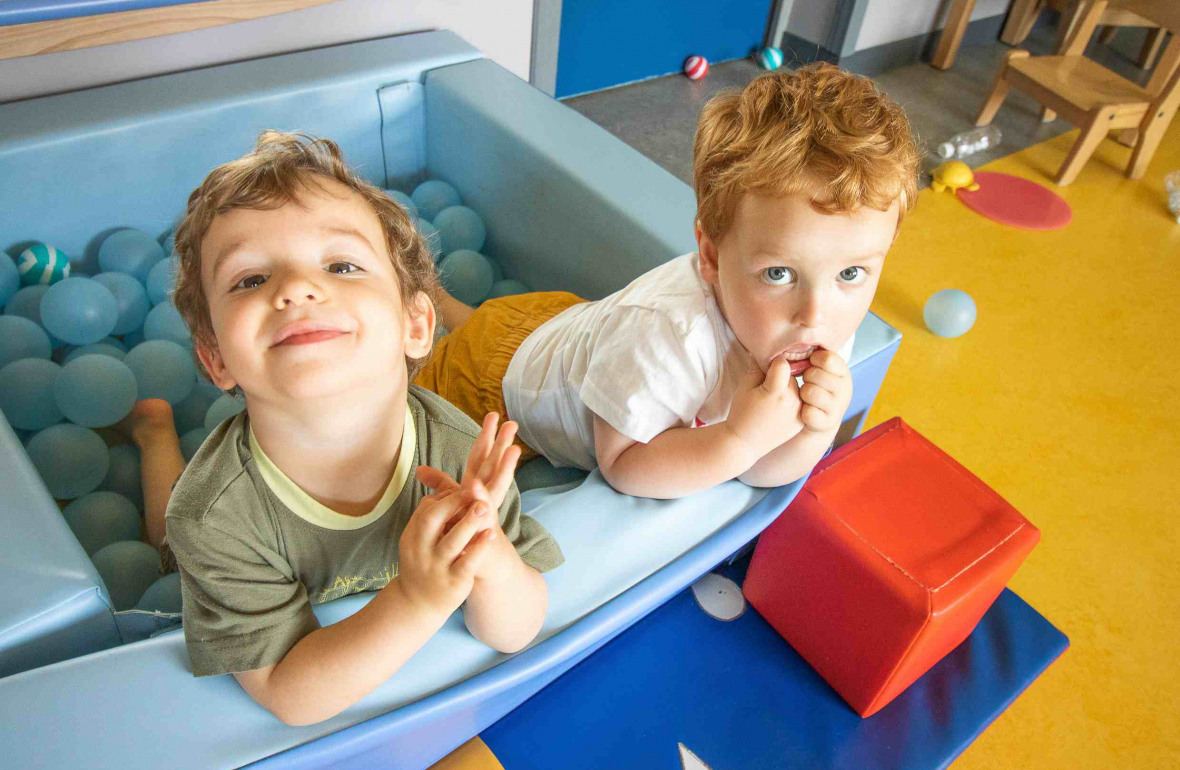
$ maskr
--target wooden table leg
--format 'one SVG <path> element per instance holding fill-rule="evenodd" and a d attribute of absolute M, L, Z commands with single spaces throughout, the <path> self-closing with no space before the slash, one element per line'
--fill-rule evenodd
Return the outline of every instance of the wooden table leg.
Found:
<path fill-rule="evenodd" d="M 953 64 L 965 30 L 970 20 L 970 16 L 976 0 L 953 0 L 946 24 L 943 30 L 937 50 L 932 59 L 932 66 L 941 70 L 949 69 Z"/>
<path fill-rule="evenodd" d="M 1014 0 L 1000 37 L 1001 41 L 1011 45 L 1019 45 L 1028 34 L 1027 29 L 1031 28 L 1027 17 L 1036 15 L 1040 9 L 1039 0 Z"/>

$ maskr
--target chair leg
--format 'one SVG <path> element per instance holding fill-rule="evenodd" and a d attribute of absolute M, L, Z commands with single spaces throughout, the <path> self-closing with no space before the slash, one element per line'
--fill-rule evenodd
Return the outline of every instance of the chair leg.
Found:
<path fill-rule="evenodd" d="M 1138 129 L 1134 128 L 1128 128 L 1117 131 L 1114 135 L 1114 140 L 1126 147 L 1134 147 L 1138 141 L 1139 133 Z"/>
<path fill-rule="evenodd" d="M 1041 10 L 1041 3 L 1037 0 L 1014 0 L 1004 27 L 1001 34 L 1001 40 L 1010 45 L 1018 45 L 1027 37 Z"/>
<path fill-rule="evenodd" d="M 1090 122 L 1082 128 L 1080 136 L 1067 156 L 1057 175 L 1056 181 L 1058 185 L 1064 186 L 1073 182 L 1080 171 L 1109 131 L 1107 127 L 1114 114 L 1106 109 L 1093 112 Z"/>
<path fill-rule="evenodd" d="M 1147 127 L 1139 129 L 1140 138 L 1133 150 L 1126 172 L 1126 176 L 1131 179 L 1138 179 L 1143 176 L 1170 123 L 1173 116 L 1165 112 L 1161 112 L 1148 122 Z"/>
<path fill-rule="evenodd" d="M 1025 58 L 1029 57 L 1029 52 L 1019 49 L 1008 52 L 1005 56 L 996 75 L 992 90 L 977 116 L 975 126 L 981 126 L 990 124 L 1010 91 L 1010 86 L 1006 79 L 1009 64 L 1013 59 Z"/>
<path fill-rule="evenodd" d="M 1141 69 L 1150 69 L 1153 65 L 1160 50 L 1166 33 L 1165 29 L 1161 27 L 1157 27 L 1148 30 L 1145 40 L 1140 52 L 1137 64 Z"/>

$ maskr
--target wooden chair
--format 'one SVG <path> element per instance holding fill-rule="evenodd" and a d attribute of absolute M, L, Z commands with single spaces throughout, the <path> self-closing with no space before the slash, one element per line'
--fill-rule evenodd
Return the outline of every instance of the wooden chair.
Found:
<path fill-rule="evenodd" d="M 1058 113 L 1082 131 L 1059 171 L 1055 181 L 1061 186 L 1071 183 L 1102 140 L 1113 130 L 1135 130 L 1134 149 L 1125 174 L 1134 180 L 1142 176 L 1180 103 L 1180 34 L 1180 3 L 1175 0 L 1117 0 L 1117 7 L 1140 15 L 1174 34 L 1147 87 L 1137 85 L 1081 55 L 1108 6 L 1107 0 L 1082 0 L 1081 16 L 1062 56 L 1031 56 L 1027 51 L 1017 50 L 1009 52 L 996 77 L 993 89 L 978 115 L 976 125 L 986 125 L 991 122 L 1012 86 L 1044 105 L 1049 114 Z"/>
<path fill-rule="evenodd" d="M 1081 13 L 1086 4 L 1077 0 L 1014 0 L 1012 7 L 1000 36 L 1002 41 L 1011 45 L 1018 45 L 1028 37 L 1035 22 L 1043 10 L 1050 8 L 1059 12 L 1061 16 L 1058 26 L 1054 52 L 1061 55 L 1080 19 Z M 1141 69 L 1150 69 L 1161 47 L 1166 33 L 1165 29 L 1132 12 L 1109 6 L 1097 23 L 1104 28 L 1099 41 L 1107 45 L 1120 27 L 1147 27 L 1148 32 L 1136 63 Z"/>

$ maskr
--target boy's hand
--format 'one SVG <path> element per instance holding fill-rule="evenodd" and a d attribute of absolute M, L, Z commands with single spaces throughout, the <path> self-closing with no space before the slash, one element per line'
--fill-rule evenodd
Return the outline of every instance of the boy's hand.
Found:
<path fill-rule="evenodd" d="M 505 422 L 497 433 L 498 414 L 490 413 L 485 417 L 480 435 L 471 449 L 462 482 L 457 482 L 444 471 L 421 465 L 416 472 L 417 478 L 427 487 L 436 491 L 434 496 L 444 499 L 455 497 L 472 502 L 478 501 L 487 506 L 493 514 L 487 521 L 487 538 L 492 556 L 483 560 L 477 578 L 488 578 L 504 565 L 503 557 L 516 555 L 515 549 L 504 534 L 499 522 L 498 512 L 511 486 L 517 461 L 521 450 L 512 444 L 518 426 L 513 421 Z M 457 513 L 453 519 L 444 525 L 444 532 L 462 522 L 461 513 Z"/>
<path fill-rule="evenodd" d="M 760 457 L 797 435 L 801 429 L 801 412 L 802 402 L 799 389 L 790 373 L 790 364 L 781 358 L 775 358 L 764 376 L 751 358 L 749 368 L 732 401 L 726 425 L 741 441 L 752 448 Z"/>
<path fill-rule="evenodd" d="M 494 538 L 489 535 L 490 525 L 496 524 L 496 514 L 482 501 L 474 501 L 461 495 L 428 495 L 420 503 L 410 519 L 399 540 L 399 585 L 407 599 L 422 606 L 450 613 L 460 606 L 471 592 L 475 577 L 491 551 Z"/>
<path fill-rule="evenodd" d="M 846 363 L 837 353 L 827 350 L 818 350 L 810 357 L 811 367 L 802 374 L 803 384 L 799 391 L 802 401 L 801 416 L 804 429 L 815 432 L 823 432 L 835 429 L 840 423 L 849 405 L 852 393 L 852 380 L 850 371 Z"/>

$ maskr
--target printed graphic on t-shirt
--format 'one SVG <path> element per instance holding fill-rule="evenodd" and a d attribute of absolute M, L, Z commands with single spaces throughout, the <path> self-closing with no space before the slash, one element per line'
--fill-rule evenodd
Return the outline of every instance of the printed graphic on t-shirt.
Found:
<path fill-rule="evenodd" d="M 342 576 L 337 576 L 331 585 L 322 590 L 317 597 L 312 598 L 312 603 L 317 604 L 333 600 L 356 593 L 375 591 L 384 588 L 398 573 L 397 564 L 392 564 L 378 573 L 370 575 Z"/>

